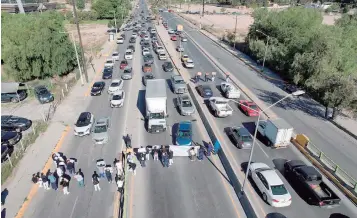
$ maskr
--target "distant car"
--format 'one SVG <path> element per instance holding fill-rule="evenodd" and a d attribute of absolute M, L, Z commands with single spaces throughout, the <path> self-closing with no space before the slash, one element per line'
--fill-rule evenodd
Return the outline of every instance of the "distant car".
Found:
<path fill-rule="evenodd" d="M 132 60 L 133 58 L 133 51 L 129 50 L 128 52 L 128 49 L 125 53 L 124 59 L 125 58 L 127 60 Z"/>
<path fill-rule="evenodd" d="M 172 91 L 176 94 L 182 94 L 187 92 L 187 87 L 185 82 L 182 76 L 180 75 L 175 74 L 171 76 L 171 81 Z"/>
<path fill-rule="evenodd" d="M 105 82 L 101 81 L 97 81 L 99 82 L 95 82 L 92 87 L 91 90 L 91 94 L 92 96 L 101 95 L 103 90 L 105 86 Z"/>
<path fill-rule="evenodd" d="M 198 85 L 196 88 L 198 92 L 201 96 L 201 97 L 205 98 L 209 98 L 213 96 L 213 93 L 211 88 L 209 87 L 211 86 L 205 85 Z"/>
<path fill-rule="evenodd" d="M 45 86 L 41 85 L 34 88 L 34 92 L 36 97 L 41 104 L 48 103 L 54 101 L 54 97 L 53 95 Z"/>
<path fill-rule="evenodd" d="M 183 121 L 178 124 L 178 129 L 176 135 L 176 145 L 183 146 L 191 146 L 192 142 L 192 123 L 188 121 Z"/>
<path fill-rule="evenodd" d="M 112 108 L 117 107 L 122 107 L 124 105 L 125 97 L 125 92 L 122 90 L 120 90 L 113 94 L 113 95 L 110 101 L 110 105 Z"/>
<path fill-rule="evenodd" d="M 24 131 L 31 127 L 32 125 L 32 121 L 28 119 L 21 117 L 10 115 L 4 115 L 2 116 L 1 117 L 1 130 L 8 131 L 18 131 L 16 132 Z"/>
<path fill-rule="evenodd" d="M 82 136 L 89 135 L 91 131 L 92 126 L 94 122 L 94 115 L 89 112 L 82 112 L 79 116 L 79 117 L 76 123 L 75 124 L 74 131 L 74 135 L 78 136 Z"/>
<path fill-rule="evenodd" d="M 145 35 L 144 38 L 146 40 L 150 40 L 150 39 L 149 35 Z"/>
<path fill-rule="evenodd" d="M 184 61 L 184 66 L 187 68 L 192 68 L 190 69 L 194 68 L 194 63 L 192 59 L 186 59 L 188 60 Z"/>
<path fill-rule="evenodd" d="M 177 41 L 177 36 L 176 35 L 172 35 L 171 38 L 172 41 Z"/>
<path fill-rule="evenodd" d="M 113 72 L 113 68 L 104 68 L 103 72 L 102 73 L 102 79 L 111 79 L 112 77 Z"/>
<path fill-rule="evenodd" d="M 172 72 L 174 68 L 173 64 L 169 61 L 165 62 L 164 63 L 162 66 L 164 71 L 167 72 Z"/>
<path fill-rule="evenodd" d="M 114 67 L 114 60 L 112 59 L 107 59 L 104 66 L 107 67 Z"/>
<path fill-rule="evenodd" d="M 123 69 L 128 66 L 128 61 L 126 60 L 122 60 L 120 64 L 120 69 Z"/>
<path fill-rule="evenodd" d="M 176 32 L 172 29 L 169 29 L 168 32 L 170 34 L 174 34 Z"/>
<path fill-rule="evenodd" d="M 181 94 L 183 95 L 178 95 L 177 100 L 177 106 L 180 112 L 180 114 L 184 116 L 188 115 L 188 116 L 193 114 L 195 111 L 195 107 L 194 109 L 193 103 L 189 95 L 187 94 Z"/>
<path fill-rule="evenodd" d="M 129 40 L 129 43 L 135 43 L 136 42 L 136 38 L 135 37 L 131 37 Z"/>
<path fill-rule="evenodd" d="M 126 48 L 132 50 L 134 53 L 135 51 L 135 46 L 131 45 L 130 45 Z"/>
<path fill-rule="evenodd" d="M 289 84 L 287 83 L 283 85 L 283 89 L 287 92 L 291 94 L 292 93 L 297 92 L 295 91 L 299 91 L 301 90 L 298 86 L 294 84 Z"/>
<path fill-rule="evenodd" d="M 113 52 L 112 57 L 113 60 L 118 61 L 119 61 L 120 54 L 118 53 L 120 52 Z"/>
<path fill-rule="evenodd" d="M 152 72 L 152 68 L 151 64 L 144 64 L 143 67 L 143 72 L 146 73 L 151 73 Z"/>
<path fill-rule="evenodd" d="M 18 90 L 17 92 L 5 93 L 1 93 L 1 103 L 6 103 L 10 102 L 15 103 L 25 100 L 28 95 L 26 90 Z"/>
<path fill-rule="evenodd" d="M 187 42 L 188 41 L 186 37 L 181 37 L 181 41 L 183 42 Z"/>
<path fill-rule="evenodd" d="M 152 73 L 148 73 L 146 74 L 142 77 L 143 79 L 143 83 L 146 87 L 147 81 L 148 80 L 155 79 L 155 77 Z"/>
<path fill-rule="evenodd" d="M 132 36 L 134 38 L 135 38 L 139 35 L 137 33 L 133 33 Z"/>
<path fill-rule="evenodd" d="M 277 172 L 264 163 L 251 163 L 249 170 L 249 174 L 248 174 L 256 185 L 258 189 L 261 193 L 264 201 L 274 207 L 286 207 L 291 205 L 292 199 L 290 194 L 286 188 L 283 182 L 278 175 Z"/>
<path fill-rule="evenodd" d="M 244 127 L 230 127 L 232 128 L 228 128 L 227 133 L 228 136 L 232 141 L 235 146 L 241 149 L 251 149 L 252 145 L 253 139 L 249 131 Z"/>
<path fill-rule="evenodd" d="M 22 133 L 20 132 L 9 132 L 1 130 L 1 145 L 4 146 L 12 146 L 18 143 L 22 138 Z"/>
<path fill-rule="evenodd" d="M 92 138 L 95 144 L 104 144 L 108 142 L 109 140 L 109 135 L 108 133 L 110 126 L 109 118 L 99 118 L 101 119 L 97 119 L 92 131 Z"/>
<path fill-rule="evenodd" d="M 123 44 L 124 42 L 124 38 L 122 37 L 118 37 L 117 40 L 117 44 Z"/>
<path fill-rule="evenodd" d="M 189 59 L 188 55 L 184 54 L 181 56 L 181 61 L 183 62 Z"/>
<path fill-rule="evenodd" d="M 156 54 L 164 53 L 165 51 L 165 49 L 160 45 L 158 45 L 155 50 Z"/>
<path fill-rule="evenodd" d="M 128 80 L 132 79 L 133 75 L 132 68 L 130 67 L 126 67 L 128 68 L 125 68 L 121 77 L 123 80 Z"/>
<path fill-rule="evenodd" d="M 150 54 L 150 50 L 148 48 L 144 48 L 142 52 L 143 57 L 144 56 Z"/>
<path fill-rule="evenodd" d="M 253 117 L 258 116 L 259 110 L 258 106 L 253 102 L 246 100 L 239 100 L 239 107 L 244 113 L 245 114 L 248 116 Z"/>
<path fill-rule="evenodd" d="M 116 79 L 112 80 L 112 81 L 108 89 L 108 94 L 113 94 L 118 91 L 118 90 L 123 89 L 123 80 L 119 79 Z"/>
<path fill-rule="evenodd" d="M 167 60 L 167 57 L 165 53 L 162 52 L 158 54 L 158 59 L 161 60 Z"/>
<path fill-rule="evenodd" d="M 177 51 L 180 52 L 184 52 L 184 47 L 182 45 L 178 45 L 176 48 Z"/>

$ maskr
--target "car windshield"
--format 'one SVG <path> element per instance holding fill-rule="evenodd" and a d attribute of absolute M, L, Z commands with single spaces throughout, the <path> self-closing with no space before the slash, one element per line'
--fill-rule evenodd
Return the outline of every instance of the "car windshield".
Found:
<path fill-rule="evenodd" d="M 105 125 L 97 125 L 99 126 L 95 126 L 94 131 L 94 133 L 100 133 L 107 132 L 107 126 Z"/>
<path fill-rule="evenodd" d="M 275 195 L 284 195 L 288 193 L 288 192 L 285 187 L 284 185 L 273 185 L 275 186 L 271 186 L 272 194 Z"/>
<path fill-rule="evenodd" d="M 221 101 L 217 100 L 216 102 L 215 100 L 215 104 L 227 104 L 227 101 Z"/>
<path fill-rule="evenodd" d="M 192 107 L 192 103 L 188 100 L 184 100 L 186 101 L 182 101 L 182 106 L 185 107 Z"/>
<path fill-rule="evenodd" d="M 146 58 L 151 59 L 154 57 L 150 54 L 149 54 L 145 56 Z"/>
<path fill-rule="evenodd" d="M 164 113 L 151 113 L 149 117 L 149 119 L 164 119 L 165 118 Z"/>
<path fill-rule="evenodd" d="M 113 82 L 111 85 L 111 87 L 118 87 L 120 83 L 118 82 Z"/>
<path fill-rule="evenodd" d="M 118 56 L 120 54 L 116 53 L 113 53 L 112 56 Z"/>
<path fill-rule="evenodd" d="M 131 69 L 125 69 L 123 73 L 126 74 L 131 74 Z"/>
<path fill-rule="evenodd" d="M 146 75 L 146 77 L 145 75 L 146 79 L 154 79 L 154 76 L 152 75 Z"/>
<path fill-rule="evenodd" d="M 111 60 L 107 60 L 106 63 L 110 63 L 109 64 L 114 62 Z"/>
<path fill-rule="evenodd" d="M 45 89 L 43 89 L 39 91 L 40 96 L 41 95 L 46 94 L 48 94 L 48 91 Z"/>
<path fill-rule="evenodd" d="M 131 52 L 126 52 L 126 55 L 131 55 Z"/>
<path fill-rule="evenodd" d="M 175 84 L 184 84 L 184 80 L 182 79 L 176 79 L 175 82 Z"/>
<path fill-rule="evenodd" d="M 179 130 L 178 137 L 183 138 L 189 138 L 191 136 L 190 131 L 186 130 L 181 130 L 180 132 Z"/>
<path fill-rule="evenodd" d="M 246 136 L 242 136 L 242 141 L 247 142 L 248 142 L 252 141 L 252 137 L 248 135 L 244 135 Z"/>
<path fill-rule="evenodd" d="M 258 109 L 257 105 L 253 104 L 254 105 L 249 105 L 250 108 L 254 110 L 258 110 Z"/>
<path fill-rule="evenodd" d="M 86 126 L 89 124 L 89 120 L 88 120 L 84 118 L 79 118 L 76 124 L 77 127 L 81 127 Z"/>
<path fill-rule="evenodd" d="M 105 68 L 103 72 L 104 73 L 112 73 L 112 68 Z"/>
<path fill-rule="evenodd" d="M 114 95 L 113 98 L 113 100 L 121 100 L 122 99 L 122 95 L 121 95 L 117 94 L 119 95 Z"/>
<path fill-rule="evenodd" d="M 101 83 L 94 83 L 93 86 L 95 88 L 100 88 L 101 87 Z"/>

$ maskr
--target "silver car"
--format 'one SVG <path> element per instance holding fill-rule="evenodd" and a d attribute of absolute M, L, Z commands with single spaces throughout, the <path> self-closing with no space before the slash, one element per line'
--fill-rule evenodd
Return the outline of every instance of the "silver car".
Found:
<path fill-rule="evenodd" d="M 101 119 L 97 119 L 95 124 L 92 130 L 92 138 L 95 144 L 104 144 L 108 142 L 109 140 L 109 136 L 108 131 L 110 127 L 110 125 L 109 118 L 99 118 Z"/>
<path fill-rule="evenodd" d="M 185 116 L 186 115 L 192 115 L 195 111 L 195 107 L 194 109 L 193 103 L 189 95 L 185 94 L 181 95 L 179 95 L 177 99 L 177 106 L 181 114 L 181 115 Z"/>
<path fill-rule="evenodd" d="M 125 68 L 121 77 L 123 80 L 128 80 L 132 79 L 133 74 L 132 72 L 132 68 Z"/>
<path fill-rule="evenodd" d="M 173 91 L 176 94 L 182 94 L 187 92 L 186 83 L 185 84 L 184 80 L 181 75 L 173 75 L 171 78 L 171 83 Z"/>

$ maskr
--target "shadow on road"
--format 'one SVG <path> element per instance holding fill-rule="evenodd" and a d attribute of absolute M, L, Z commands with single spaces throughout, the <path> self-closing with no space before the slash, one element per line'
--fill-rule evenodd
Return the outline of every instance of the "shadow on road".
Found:
<path fill-rule="evenodd" d="M 141 113 L 144 119 L 146 115 L 145 100 L 145 90 L 139 90 L 137 101 L 137 104 L 136 105 L 139 110 Z"/>

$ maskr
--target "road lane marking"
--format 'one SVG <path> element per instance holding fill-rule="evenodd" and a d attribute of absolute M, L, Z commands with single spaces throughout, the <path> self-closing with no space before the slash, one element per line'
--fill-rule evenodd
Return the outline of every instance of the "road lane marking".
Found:
<path fill-rule="evenodd" d="M 39 185 L 35 184 L 31 187 L 30 191 L 20 209 L 17 213 L 15 217 L 16 218 L 22 218 L 24 215 L 31 201 L 34 197 L 36 194 L 38 190 L 38 186 Z M 63 143 L 65 138 L 69 132 L 70 127 L 68 126 L 67 125 L 64 131 L 63 131 L 61 136 L 54 149 L 52 153 L 54 153 L 58 152 L 61 147 Z M 53 161 L 52 158 L 52 154 L 48 159 L 42 171 L 44 173 L 46 173 L 51 166 Z"/>
<path fill-rule="evenodd" d="M 133 190 L 134 180 L 134 175 L 131 175 L 130 181 L 129 185 L 130 183 L 130 202 L 129 206 L 130 204 L 129 209 L 129 218 L 132 218 L 133 216 L 133 211 L 132 213 L 133 206 L 132 208 L 133 204 L 133 196 L 134 188 Z"/>
<path fill-rule="evenodd" d="M 263 152 L 268 159 L 271 158 L 269 156 L 264 150 L 261 146 L 260 143 L 256 142 L 259 147 Z M 257 139 L 256 138 L 256 140 L 257 140 Z"/>
<path fill-rule="evenodd" d="M 74 204 L 72 210 L 70 217 L 71 218 L 73 217 L 73 214 L 78 200 L 78 196 L 77 196 Z"/>

